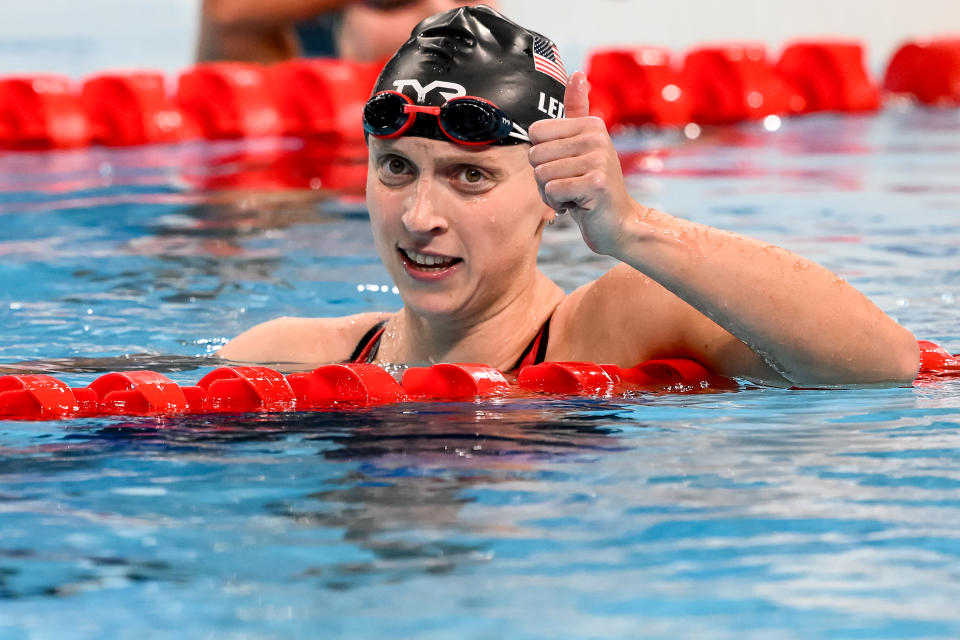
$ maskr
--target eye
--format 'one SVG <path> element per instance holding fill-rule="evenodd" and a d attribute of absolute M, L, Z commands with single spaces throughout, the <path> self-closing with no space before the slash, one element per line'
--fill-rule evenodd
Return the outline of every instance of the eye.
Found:
<path fill-rule="evenodd" d="M 389 185 L 398 185 L 403 184 L 409 181 L 416 172 L 410 162 L 404 158 L 396 155 L 387 155 L 379 159 L 378 170 L 379 177 L 382 182 Z"/>
<path fill-rule="evenodd" d="M 387 159 L 386 166 L 387 172 L 394 175 L 398 175 L 404 173 L 407 168 L 406 164 L 402 159 L 395 157 Z"/>
<path fill-rule="evenodd" d="M 460 189 L 472 193 L 478 193 L 486 191 L 494 186 L 494 181 L 489 173 L 479 167 L 468 165 L 457 168 L 453 174 L 453 181 Z"/>
<path fill-rule="evenodd" d="M 468 168 L 463 170 L 463 177 L 466 182 L 471 183 L 477 183 L 484 179 L 485 177 L 482 172 L 477 169 L 473 168 Z"/>

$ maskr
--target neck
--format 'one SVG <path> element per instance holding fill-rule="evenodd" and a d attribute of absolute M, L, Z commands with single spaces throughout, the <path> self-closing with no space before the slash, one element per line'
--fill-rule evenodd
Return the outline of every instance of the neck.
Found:
<path fill-rule="evenodd" d="M 389 347 L 380 353 L 388 361 L 414 363 L 460 362 L 483 363 L 504 370 L 510 368 L 545 321 L 565 296 L 563 290 L 537 270 L 533 283 L 529 287 L 490 307 L 486 313 L 466 320 L 458 317 L 420 315 L 405 306 L 391 322 L 392 327 L 388 328 Z"/>

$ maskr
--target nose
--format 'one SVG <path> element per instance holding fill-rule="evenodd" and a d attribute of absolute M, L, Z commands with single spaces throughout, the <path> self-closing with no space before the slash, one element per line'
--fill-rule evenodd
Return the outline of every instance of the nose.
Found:
<path fill-rule="evenodd" d="M 406 230 L 414 236 L 433 236 L 441 234 L 447 229 L 447 221 L 444 216 L 440 214 L 441 209 L 440 202 L 442 195 L 437 187 L 436 181 L 428 178 L 421 178 L 416 184 L 415 188 L 404 202 L 404 211 L 401 220 Z"/>

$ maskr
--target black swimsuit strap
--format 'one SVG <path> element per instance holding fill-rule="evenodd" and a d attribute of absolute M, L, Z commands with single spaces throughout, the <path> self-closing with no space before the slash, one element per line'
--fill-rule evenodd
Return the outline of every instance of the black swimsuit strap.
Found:
<path fill-rule="evenodd" d="M 552 313 L 546 320 L 540 332 L 540 340 L 537 349 L 535 359 L 533 364 L 540 364 L 545 361 L 549 338 L 549 335 Z"/>
<path fill-rule="evenodd" d="M 553 315 L 552 311 L 540 329 L 524 350 L 516 362 L 510 370 L 513 371 L 517 370 L 524 366 L 543 363 L 545 359 L 548 345 L 550 324 Z"/>
<path fill-rule="evenodd" d="M 543 363 L 545 359 L 548 346 L 550 325 L 552 317 L 551 313 L 510 370 L 517 370 L 524 366 Z M 359 362 L 372 363 L 376 358 L 387 320 L 385 319 L 372 326 L 359 341 L 347 362 L 355 363 Z"/>
<path fill-rule="evenodd" d="M 374 325 L 365 333 L 356 346 L 348 361 L 352 363 L 363 362 L 369 363 L 375 359 L 387 320 L 384 319 Z"/>

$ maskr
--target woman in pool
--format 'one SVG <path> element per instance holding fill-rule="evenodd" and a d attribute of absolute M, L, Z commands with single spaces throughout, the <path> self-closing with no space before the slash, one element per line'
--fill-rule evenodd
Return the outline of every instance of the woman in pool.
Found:
<path fill-rule="evenodd" d="M 697 360 L 716 373 L 770 384 L 806 386 L 909 383 L 916 376 L 919 355 L 915 338 L 844 281 L 822 267 L 768 243 L 687 221 L 645 207 L 628 196 L 617 155 L 602 121 L 588 116 L 588 85 L 582 72 L 567 81 L 553 43 L 482 6 L 444 12 L 423 21 L 387 64 L 364 111 L 364 126 L 369 136 L 367 200 L 376 246 L 400 293 L 404 306 L 396 313 L 368 313 L 339 318 L 279 318 L 254 327 L 224 346 L 219 355 L 233 361 L 269 363 L 321 363 L 352 360 L 390 363 L 481 362 L 507 371 L 537 361 L 590 361 L 628 366 L 655 357 L 685 357 Z M 589 249 L 622 262 L 600 278 L 567 294 L 537 269 L 537 249 L 545 226 L 561 213 L 573 216 Z"/>

